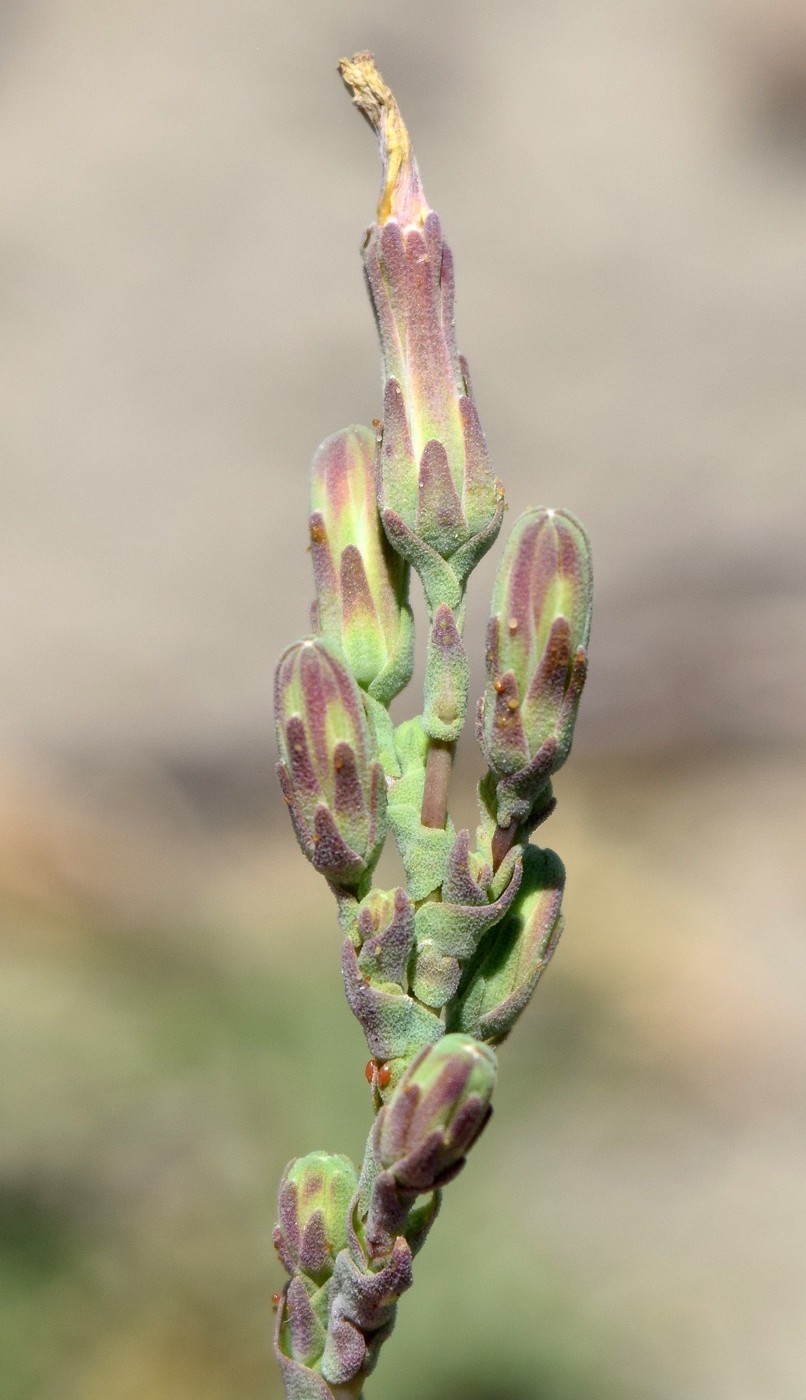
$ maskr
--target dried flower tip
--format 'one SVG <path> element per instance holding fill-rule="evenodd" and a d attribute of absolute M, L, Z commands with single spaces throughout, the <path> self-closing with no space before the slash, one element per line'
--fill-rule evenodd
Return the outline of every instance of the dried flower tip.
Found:
<path fill-rule="evenodd" d="M 378 136 L 383 168 L 382 188 L 378 206 L 377 222 L 382 225 L 393 218 L 403 226 L 422 226 L 429 211 L 424 195 L 409 135 L 395 98 L 376 67 L 373 55 L 365 50 L 339 62 L 339 73 L 352 94 L 354 102 Z"/>

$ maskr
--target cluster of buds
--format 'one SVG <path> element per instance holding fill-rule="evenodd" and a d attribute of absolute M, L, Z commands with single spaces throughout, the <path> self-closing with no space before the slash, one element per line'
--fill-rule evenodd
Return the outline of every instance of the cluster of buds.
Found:
<path fill-rule="evenodd" d="M 278 1300 L 275 1345 L 288 1400 L 357 1398 L 394 1323 L 398 1298 L 412 1283 L 412 1261 L 438 1212 L 442 1187 L 456 1176 L 490 1116 L 500 1046 L 527 1004 L 558 942 L 565 871 L 557 856 L 528 843 L 529 834 L 552 807 L 551 780 L 568 755 L 585 672 L 591 608 L 591 565 L 586 533 L 565 511 L 529 510 L 515 523 L 496 579 L 487 638 L 487 686 L 479 704 L 477 732 L 488 771 L 480 787 L 482 821 L 473 851 L 469 831 L 456 831 L 448 817 L 447 792 L 454 747 L 466 718 L 469 668 L 463 637 L 466 579 L 500 531 L 504 507 L 454 333 L 454 264 L 438 216 L 427 204 L 409 137 L 394 98 L 366 52 L 339 65 L 355 102 L 379 137 L 384 172 L 377 216 L 363 247 L 364 268 L 381 343 L 384 408 L 375 431 L 356 425 L 327 438 L 313 458 L 309 531 L 316 594 L 311 616 L 314 635 L 287 648 L 276 669 L 275 700 L 280 782 L 299 844 L 338 898 L 345 995 L 367 1038 L 374 1119 L 360 1176 L 347 1157 L 318 1151 L 290 1162 L 282 1181 L 275 1244 L 290 1278 Z M 412 567 L 422 582 L 429 611 L 423 713 L 394 727 L 388 708 L 412 676 L 414 636 L 408 586 Z M 388 825 L 402 858 L 406 886 L 387 891 L 371 887 Z"/>
<path fill-rule="evenodd" d="M 487 638 L 487 686 L 479 706 L 477 729 L 479 741 L 495 783 L 496 819 L 501 829 L 544 817 L 551 801 L 550 780 L 568 757 L 586 671 L 592 600 L 591 553 L 583 527 L 567 512 L 539 508 L 526 511 L 516 523 L 507 542 L 495 582 Z"/>

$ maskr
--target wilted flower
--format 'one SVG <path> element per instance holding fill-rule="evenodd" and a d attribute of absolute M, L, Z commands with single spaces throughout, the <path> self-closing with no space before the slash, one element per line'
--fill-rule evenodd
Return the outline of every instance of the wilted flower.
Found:
<path fill-rule="evenodd" d="M 461 583 L 498 535 L 503 511 L 503 492 L 489 465 L 486 443 L 471 394 L 467 367 L 457 352 L 455 339 L 453 258 L 442 234 L 439 217 L 425 200 L 410 140 L 394 98 L 375 67 L 371 55 L 364 53 L 340 64 L 342 76 L 354 94 L 354 100 L 378 134 L 384 171 L 377 221 L 370 229 L 364 249 L 365 269 L 381 341 L 384 383 L 384 421 L 378 473 L 378 500 L 385 529 L 394 546 L 421 571 L 432 606 L 441 601 L 455 602 L 431 588 L 427 560 L 429 550 L 449 563 Z"/>

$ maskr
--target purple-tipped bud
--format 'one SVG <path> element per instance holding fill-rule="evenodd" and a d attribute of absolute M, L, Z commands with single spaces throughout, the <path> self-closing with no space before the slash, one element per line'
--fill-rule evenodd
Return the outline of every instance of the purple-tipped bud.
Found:
<path fill-rule="evenodd" d="M 416 543 L 403 548 L 406 535 L 424 543 L 452 564 L 462 582 L 497 536 L 503 514 L 503 492 L 491 469 L 485 440 L 471 395 L 466 368 L 457 351 L 455 339 L 453 257 L 443 237 L 439 216 L 429 208 L 424 196 L 409 136 L 394 98 L 375 67 L 372 55 L 363 53 L 339 65 L 356 104 L 378 133 L 384 172 L 377 222 L 371 227 L 364 249 L 365 269 L 381 342 L 384 388 L 384 422 L 377 483 L 380 510 L 393 542 L 423 572 Z"/>
<path fill-rule="evenodd" d="M 382 1165 L 391 1171 L 399 1187 L 420 1193 L 441 1186 L 461 1169 L 465 1155 L 491 1116 L 490 1102 L 497 1077 L 497 1060 L 489 1047 L 464 1034 L 451 1033 L 420 1052 L 408 1066 L 379 1121 L 379 1155 Z"/>
<path fill-rule="evenodd" d="M 569 513 L 538 508 L 527 511 L 518 519 L 508 540 L 495 582 L 487 638 L 488 683 L 479 708 L 479 739 L 490 770 L 499 780 L 499 825 L 527 817 L 531 800 L 567 759 L 586 670 L 592 599 L 592 575 L 589 545 L 583 528 Z"/>
<path fill-rule="evenodd" d="M 320 1286 L 331 1275 L 335 1258 L 347 1244 L 350 1205 L 358 1184 L 356 1169 L 347 1156 L 317 1151 L 292 1161 L 287 1168 L 280 1185 L 277 1226 L 274 1233 L 275 1246 L 286 1270 L 292 1275 L 302 1272 Z"/>
<path fill-rule="evenodd" d="M 365 883 L 380 854 L 386 830 L 386 792 L 383 771 L 378 760 L 358 687 L 341 658 L 321 640 L 311 639 L 291 645 L 279 660 L 275 678 L 275 717 L 280 760 L 277 772 L 300 846 L 316 868 L 337 886 L 353 889 Z"/>
<path fill-rule="evenodd" d="M 376 505 L 374 469 L 376 442 L 373 431 L 356 425 L 328 438 L 319 448 L 313 462 L 310 529 L 311 549 L 317 595 L 313 619 L 315 630 L 344 653 L 358 685 L 386 705 L 409 681 L 413 664 L 413 632 L 411 611 L 407 604 L 409 567 L 386 540 Z"/>

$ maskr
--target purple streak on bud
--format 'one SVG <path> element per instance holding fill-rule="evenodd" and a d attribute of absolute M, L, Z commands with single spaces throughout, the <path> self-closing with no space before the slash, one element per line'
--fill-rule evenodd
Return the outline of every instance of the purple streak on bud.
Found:
<path fill-rule="evenodd" d="M 479 709 L 479 738 L 489 766 L 496 778 L 510 780 L 499 786 L 499 799 L 512 789 L 497 820 L 503 827 L 528 815 L 527 789 L 536 793 L 567 758 L 586 669 L 592 598 L 592 577 L 589 544 L 582 526 L 567 512 L 533 509 L 518 519 L 507 543 L 495 583 L 487 640 L 488 684 Z"/>
<path fill-rule="evenodd" d="M 416 516 L 416 527 L 418 535 L 429 540 L 443 557 L 450 557 L 464 541 L 465 527 L 461 504 L 450 472 L 447 455 L 442 443 L 431 438 L 425 445 L 420 462 Z"/>
<path fill-rule="evenodd" d="M 488 902 L 488 888 L 492 880 L 492 867 L 475 854 L 471 855 L 469 831 L 465 829 L 458 832 L 450 851 L 446 875 L 442 888 L 442 899 L 443 903 L 470 906 L 485 906 Z"/>
<path fill-rule="evenodd" d="M 280 760 L 278 774 L 298 840 L 313 865 L 335 884 L 349 889 L 359 885 L 378 860 L 385 832 L 386 794 L 382 768 L 376 757 L 359 690 L 340 657 L 323 642 L 314 639 L 292 645 L 281 657 L 275 676 L 275 713 Z"/>
<path fill-rule="evenodd" d="M 389 544 L 382 527 L 375 500 L 375 434 L 368 428 L 355 426 L 327 438 L 315 455 L 312 475 L 310 533 L 316 591 L 315 626 L 324 639 L 342 650 L 359 685 L 387 704 L 408 681 L 412 666 L 412 624 L 407 602 L 409 567 Z"/>
<path fill-rule="evenodd" d="M 321 1356 L 325 1342 L 325 1329 L 314 1311 L 308 1291 L 302 1277 L 296 1276 L 288 1285 L 284 1302 L 284 1340 L 286 1349 L 300 1364 L 309 1365 Z"/>
<path fill-rule="evenodd" d="M 348 1243 L 348 1220 L 350 1205 L 357 1188 L 357 1173 L 350 1159 L 342 1155 L 314 1152 L 289 1163 L 281 1182 L 278 1205 L 278 1224 L 274 1233 L 275 1246 L 284 1266 L 290 1274 L 304 1273 L 319 1287 L 332 1273 L 335 1257 Z"/>
<path fill-rule="evenodd" d="M 470 555 L 462 560 L 461 582 L 495 538 L 503 513 L 502 489 L 492 473 L 477 415 L 467 399 L 468 383 L 455 341 L 453 257 L 443 237 L 439 216 L 426 203 L 410 141 L 396 102 L 367 53 L 343 61 L 339 68 L 357 104 L 379 136 L 384 176 L 377 218 L 364 245 L 365 271 L 381 343 L 385 392 L 385 422 L 377 488 L 381 514 L 390 511 L 446 560 L 472 543 Z M 444 455 L 435 460 L 434 442 Z"/>
<path fill-rule="evenodd" d="M 404 889 L 398 888 L 392 891 L 371 890 L 362 903 L 357 918 L 357 929 L 362 942 L 357 964 L 362 975 L 375 982 L 394 983 L 404 989 L 410 956 L 414 946 L 414 906 Z"/>
<path fill-rule="evenodd" d="M 285 1296 L 277 1311 L 274 1338 L 274 1350 L 281 1372 L 286 1400 L 333 1400 L 333 1394 L 330 1388 L 320 1375 L 288 1354 L 292 1343 L 289 1326 L 288 1311 L 288 1300 Z"/>
<path fill-rule="evenodd" d="M 503 509 L 500 485 L 491 471 L 486 445 L 475 408 L 466 395 L 464 377 L 455 345 L 453 317 L 453 267 L 451 254 L 443 240 L 439 217 L 432 211 L 421 229 L 389 223 L 372 229 L 365 251 L 365 266 L 381 342 L 385 388 L 384 438 L 379 461 L 379 502 L 382 510 L 392 510 L 446 559 L 496 522 L 496 533 Z"/>
<path fill-rule="evenodd" d="M 485 1125 L 491 1113 L 490 1101 L 497 1077 L 496 1059 L 489 1048 L 463 1034 L 449 1034 L 417 1055 L 406 1070 L 388 1104 L 382 1110 L 378 1120 L 378 1158 L 402 1189 L 417 1192 L 433 1190 L 460 1170 L 465 1154 Z"/>

